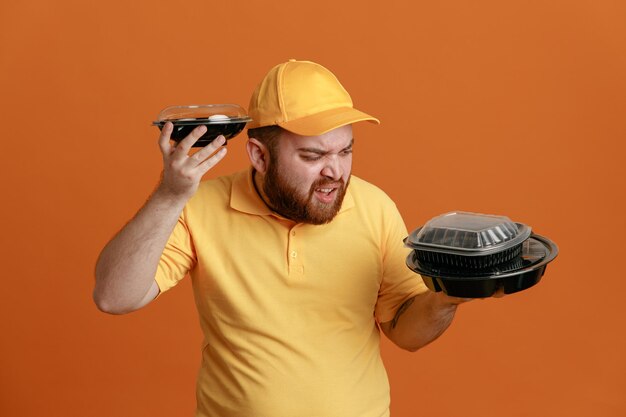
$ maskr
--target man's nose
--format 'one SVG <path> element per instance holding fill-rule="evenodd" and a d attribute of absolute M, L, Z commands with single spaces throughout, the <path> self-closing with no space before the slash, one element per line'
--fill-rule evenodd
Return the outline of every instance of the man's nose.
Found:
<path fill-rule="evenodd" d="M 321 173 L 324 177 L 332 179 L 337 180 L 341 179 L 343 174 L 341 165 L 336 155 L 334 155 L 325 157 L 325 163 Z"/>

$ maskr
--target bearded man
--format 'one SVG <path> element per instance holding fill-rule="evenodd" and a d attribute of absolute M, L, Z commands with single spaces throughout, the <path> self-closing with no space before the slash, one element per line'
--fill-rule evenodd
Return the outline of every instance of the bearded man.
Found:
<path fill-rule="evenodd" d="M 271 69 L 254 92 L 249 107 L 250 122 L 246 147 L 252 167 L 244 171 L 201 182 L 201 177 L 226 155 L 223 136 L 190 156 L 190 148 L 206 129 L 201 125 L 174 147 L 170 142 L 172 123 L 165 124 L 159 139 L 164 165 L 161 182 L 144 207 L 103 249 L 96 267 L 95 303 L 103 311 L 117 315 L 141 308 L 190 274 L 204 338 L 202 362 L 197 383 L 197 417 L 213 416 L 298 417 L 302 416 L 379 417 L 389 415 L 389 385 L 379 350 L 380 330 L 401 348 L 414 351 L 435 339 L 448 327 L 461 300 L 427 290 L 421 279 L 404 265 L 408 250 L 402 244 L 407 231 L 395 204 L 377 187 L 351 174 L 353 142 L 352 124 L 363 121 L 378 123 L 377 119 L 354 108 L 349 94 L 330 71 L 314 62 L 290 60 Z"/>

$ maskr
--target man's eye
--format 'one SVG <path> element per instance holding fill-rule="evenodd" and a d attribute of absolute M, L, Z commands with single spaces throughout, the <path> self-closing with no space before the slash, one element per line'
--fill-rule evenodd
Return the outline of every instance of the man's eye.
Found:
<path fill-rule="evenodd" d="M 322 157 L 318 155 L 301 155 L 301 158 L 306 161 L 315 161 L 320 159 Z"/>
<path fill-rule="evenodd" d="M 345 156 L 352 154 L 350 153 L 352 153 L 352 149 L 346 149 L 348 150 L 344 150 L 340 153 Z"/>

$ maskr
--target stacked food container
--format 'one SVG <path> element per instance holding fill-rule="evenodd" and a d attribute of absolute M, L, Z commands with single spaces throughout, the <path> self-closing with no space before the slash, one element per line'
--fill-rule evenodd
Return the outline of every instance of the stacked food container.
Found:
<path fill-rule="evenodd" d="M 450 212 L 434 218 L 411 233 L 405 240 L 405 245 L 413 249 L 407 259 L 407 267 L 421 275 L 428 288 L 433 291 L 441 291 L 451 296 L 469 298 L 480 298 L 493 296 L 500 288 L 506 294 L 522 291 L 536 284 L 544 274 L 547 264 L 555 258 L 558 252 L 557 246 L 545 237 L 532 233 L 530 226 L 513 222 L 507 217 L 464 212 Z"/>

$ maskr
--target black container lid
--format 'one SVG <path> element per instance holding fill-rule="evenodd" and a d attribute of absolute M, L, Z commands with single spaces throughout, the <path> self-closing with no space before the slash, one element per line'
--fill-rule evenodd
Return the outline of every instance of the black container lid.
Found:
<path fill-rule="evenodd" d="M 465 256 L 483 256 L 507 250 L 520 244 L 530 236 L 531 228 L 523 224 L 512 222 L 508 217 L 464 212 L 450 212 L 433 218 L 422 227 L 415 229 L 405 240 L 406 246 L 418 250 Z"/>

